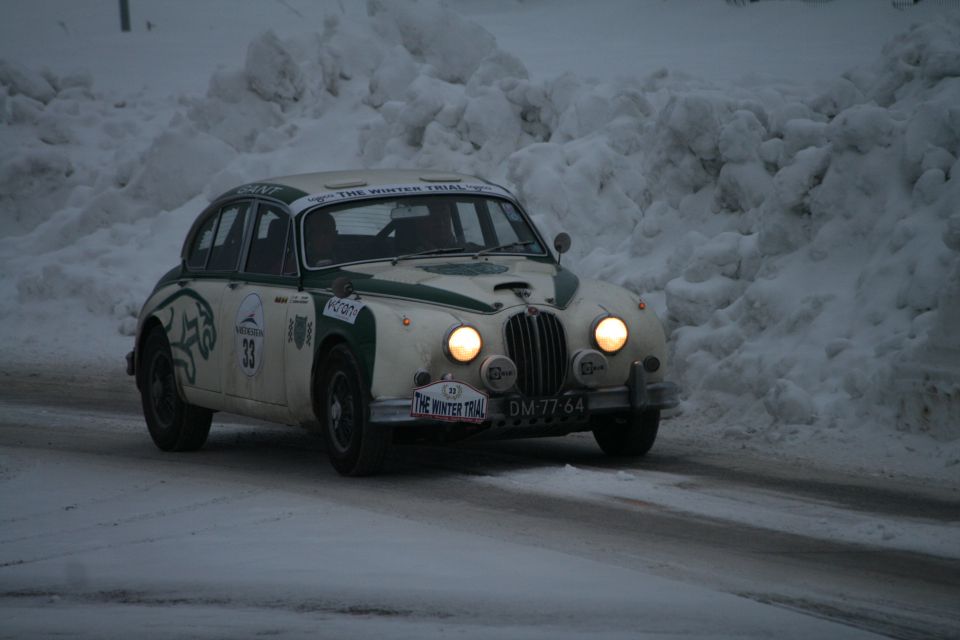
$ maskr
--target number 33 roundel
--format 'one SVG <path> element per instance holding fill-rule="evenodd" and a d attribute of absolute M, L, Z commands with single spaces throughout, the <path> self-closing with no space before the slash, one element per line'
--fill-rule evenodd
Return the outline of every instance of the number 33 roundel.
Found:
<path fill-rule="evenodd" d="M 260 371 L 262 360 L 262 350 L 264 338 L 264 313 L 261 299 L 257 294 L 252 293 L 245 297 L 238 309 L 235 321 L 235 348 L 238 364 L 243 372 L 248 376 L 254 376 Z"/>

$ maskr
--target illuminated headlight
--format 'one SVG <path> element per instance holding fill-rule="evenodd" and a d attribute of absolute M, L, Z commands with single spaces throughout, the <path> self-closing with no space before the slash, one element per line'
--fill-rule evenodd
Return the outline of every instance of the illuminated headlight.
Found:
<path fill-rule="evenodd" d="M 468 363 L 477 357 L 481 350 L 482 346 L 482 340 L 478 331 L 473 327 L 466 325 L 459 325 L 451 330 L 447 336 L 445 344 L 445 349 L 448 356 L 455 361 L 461 363 Z"/>
<path fill-rule="evenodd" d="M 625 344 L 628 338 L 628 330 L 626 324 L 619 318 L 612 316 L 606 316 L 595 323 L 594 330 L 594 339 L 599 349 L 608 354 L 612 354 L 620 350 Z"/>

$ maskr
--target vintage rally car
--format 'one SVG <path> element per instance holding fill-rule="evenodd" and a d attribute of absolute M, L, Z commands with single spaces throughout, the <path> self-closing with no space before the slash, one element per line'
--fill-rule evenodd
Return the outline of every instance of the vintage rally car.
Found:
<path fill-rule="evenodd" d="M 559 254 L 569 249 L 570 237 L 559 233 L 551 251 L 514 196 L 495 184 L 466 175 L 403 171 L 358 171 L 294 175 L 243 185 L 222 195 L 200 214 L 185 239 L 180 264 L 162 277 L 140 313 L 134 349 L 127 357 L 128 374 L 135 375 L 149 432 L 160 450 L 189 450 L 203 446 L 216 410 L 320 430 L 334 469 L 347 476 L 376 473 L 391 442 L 544 436 L 591 430 L 604 453 L 636 457 L 647 452 L 657 436 L 661 410 L 677 405 L 678 387 L 665 380 L 665 338 L 659 319 L 636 294 L 603 282 L 582 280 L 559 264 Z"/>

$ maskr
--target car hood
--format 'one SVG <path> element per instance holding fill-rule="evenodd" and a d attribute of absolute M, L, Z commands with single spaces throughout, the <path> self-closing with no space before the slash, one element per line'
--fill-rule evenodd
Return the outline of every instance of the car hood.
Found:
<path fill-rule="evenodd" d="M 310 284 L 326 288 L 338 277 L 345 276 L 351 279 L 355 290 L 361 294 L 382 295 L 484 312 L 493 312 L 502 308 L 522 304 L 533 304 L 566 307 L 575 294 L 579 281 L 573 273 L 552 262 L 519 257 L 484 257 L 479 259 L 442 257 L 444 258 L 409 260 L 393 265 L 389 261 L 349 265 L 343 269 L 320 272 L 310 276 Z"/>

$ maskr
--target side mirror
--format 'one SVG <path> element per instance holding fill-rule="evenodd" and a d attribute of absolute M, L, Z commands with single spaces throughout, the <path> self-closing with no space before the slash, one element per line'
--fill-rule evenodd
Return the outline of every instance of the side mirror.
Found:
<path fill-rule="evenodd" d="M 567 252 L 570 249 L 572 241 L 570 236 L 565 232 L 561 232 L 554 238 L 553 245 L 558 254 L 562 254 Z"/>
<path fill-rule="evenodd" d="M 339 298 L 346 298 L 354 293 L 354 287 L 351 280 L 348 277 L 342 276 L 335 279 L 332 284 L 332 290 L 335 296 Z"/>

